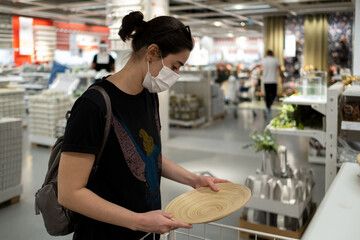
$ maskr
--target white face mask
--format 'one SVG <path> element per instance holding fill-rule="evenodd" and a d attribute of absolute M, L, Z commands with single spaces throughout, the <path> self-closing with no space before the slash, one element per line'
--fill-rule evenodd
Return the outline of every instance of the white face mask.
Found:
<path fill-rule="evenodd" d="M 164 65 L 163 59 L 161 59 L 162 61 L 163 66 L 159 73 L 157 77 L 155 77 L 151 76 L 149 69 L 149 62 L 147 62 L 148 70 L 143 82 L 143 86 L 150 92 L 152 93 L 156 93 L 164 91 L 168 89 L 173 85 L 175 84 L 178 79 L 179 79 L 180 75 L 173 71 L 171 69 Z"/>

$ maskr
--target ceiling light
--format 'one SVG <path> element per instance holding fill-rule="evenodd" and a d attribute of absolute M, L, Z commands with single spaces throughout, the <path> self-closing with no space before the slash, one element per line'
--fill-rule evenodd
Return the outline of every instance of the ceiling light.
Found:
<path fill-rule="evenodd" d="M 219 27 L 223 25 L 224 24 L 220 21 L 215 21 L 213 24 L 214 26 Z"/>
<path fill-rule="evenodd" d="M 7 11 L 12 12 L 13 10 L 13 8 L 6 7 L 0 6 L 0 11 Z"/>
<path fill-rule="evenodd" d="M 227 36 L 231 38 L 235 36 L 234 35 L 233 33 L 228 33 Z"/>
<path fill-rule="evenodd" d="M 243 28 L 245 26 L 245 22 L 241 22 L 240 24 Z"/>
<path fill-rule="evenodd" d="M 103 9 L 107 7 L 103 5 L 95 5 L 93 6 L 83 6 L 77 7 L 77 9 L 84 10 L 90 10 Z"/>
<path fill-rule="evenodd" d="M 224 10 L 229 10 L 227 11 L 236 10 L 253 9 L 259 9 L 270 8 L 270 5 L 266 4 L 267 5 L 253 5 L 253 6 L 237 4 L 238 5 L 236 5 L 229 7 L 225 7 Z"/>

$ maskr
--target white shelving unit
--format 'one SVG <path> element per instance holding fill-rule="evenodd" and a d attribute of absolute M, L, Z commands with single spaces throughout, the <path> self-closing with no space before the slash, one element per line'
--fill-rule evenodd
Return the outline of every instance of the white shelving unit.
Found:
<path fill-rule="evenodd" d="M 24 98 L 25 94 L 25 90 L 20 88 L 0 88 L 0 117 L 12 117 L 16 118 L 25 119 L 25 103 Z"/>
<path fill-rule="evenodd" d="M 326 120 L 326 152 L 325 175 L 325 190 L 327 191 L 334 179 L 336 175 L 337 171 L 337 153 L 338 133 L 339 129 L 338 124 L 338 120 L 339 99 L 344 89 L 344 86 L 342 82 L 337 82 L 328 88 L 327 95 Z"/>
<path fill-rule="evenodd" d="M 304 202 L 300 202 L 302 203 L 287 204 L 280 201 L 262 198 L 252 197 L 247 204 L 246 207 L 249 208 L 255 209 L 267 212 L 272 212 L 278 214 L 296 218 L 299 219 L 304 212 L 305 209 L 309 204 L 312 199 L 313 195 L 313 187 L 311 191 Z"/>
<path fill-rule="evenodd" d="M 0 16 L 0 23 L 1 21 L 0 28 L 0 49 L 12 49 L 13 35 L 13 31 L 12 18 L 10 15 L 6 15 L 4 16 Z"/>
<path fill-rule="evenodd" d="M 360 131 L 360 122 L 344 121 L 342 121 L 341 124 L 341 129 L 344 130 L 359 131 Z"/>
<path fill-rule="evenodd" d="M 57 126 L 58 122 L 64 119 L 67 111 L 71 109 L 73 102 L 71 97 L 66 95 L 61 91 L 48 90 L 39 95 L 31 96 L 29 100 L 29 141 L 36 144 L 49 146 L 53 146 L 56 140 L 57 134 Z"/>
<path fill-rule="evenodd" d="M 196 94 L 199 98 L 203 100 L 205 114 L 204 119 L 198 119 L 193 122 L 198 125 L 198 121 L 206 122 L 210 122 L 213 120 L 212 109 L 213 105 L 212 98 L 211 86 L 212 78 L 212 70 L 199 70 L 197 71 L 182 71 L 180 75 L 181 75 L 180 79 L 170 88 L 170 91 L 174 91 L 176 93 Z M 174 123 L 174 121 L 170 119 L 170 123 Z M 188 124 L 185 126 L 193 126 Z"/>
<path fill-rule="evenodd" d="M 56 48 L 56 28 L 53 26 L 44 26 L 36 25 L 35 27 L 34 25 L 35 45 L 35 57 L 37 61 L 50 61 L 54 60 L 54 52 Z"/>
<path fill-rule="evenodd" d="M 315 96 L 296 96 L 292 95 L 292 96 L 283 99 L 283 102 L 288 104 L 299 105 L 305 105 L 310 106 L 317 111 L 323 114 L 325 114 L 326 104 L 327 100 L 325 96 L 321 97 Z"/>
<path fill-rule="evenodd" d="M 273 134 L 277 134 L 293 136 L 301 136 L 314 138 L 319 141 L 322 146 L 325 146 L 326 138 L 326 132 L 322 130 L 307 128 L 302 130 L 295 127 L 291 128 L 275 128 L 271 126 L 267 126 L 267 129 L 271 131 Z M 293 95 L 289 97 L 282 99 L 284 103 L 288 104 L 299 105 L 311 106 L 315 110 L 324 115 L 326 115 L 326 106 L 327 100 L 325 96 L 313 96 Z M 309 156 L 308 161 L 312 163 L 325 164 L 325 158 L 321 157 Z"/>
<path fill-rule="evenodd" d="M 355 136 L 360 130 L 360 123 L 358 122 L 343 121 L 339 124 L 339 108 L 340 98 L 347 96 L 360 98 L 359 89 L 358 87 L 345 89 L 342 82 L 337 82 L 327 89 L 327 97 L 299 96 L 292 96 L 283 100 L 284 103 L 293 104 L 298 104 L 311 106 L 314 109 L 326 116 L 326 126 L 324 131 L 315 129 L 305 128 L 303 131 L 296 128 L 280 129 L 282 128 L 275 128 L 271 126 L 266 126 L 272 133 L 277 134 L 296 136 L 303 136 L 315 138 L 326 148 L 326 154 L 325 158 L 313 157 L 309 157 L 309 161 L 313 163 L 321 163 L 325 164 L 325 189 L 327 190 L 336 176 L 338 163 L 337 160 L 337 148 L 339 131 L 345 130 L 352 132 L 356 131 Z"/>
<path fill-rule="evenodd" d="M 191 121 L 184 121 L 172 119 L 169 119 L 169 123 L 171 124 L 183 126 L 188 127 L 194 126 L 198 126 L 206 122 L 205 117 L 201 117 L 201 118 Z"/>
<path fill-rule="evenodd" d="M 267 126 L 266 130 L 267 129 L 271 132 L 277 134 L 295 136 L 300 136 L 311 137 L 317 139 L 324 147 L 325 143 L 325 140 L 326 136 L 325 131 L 308 128 L 306 128 L 302 130 L 295 127 L 289 128 L 275 128 L 272 126 Z"/>
<path fill-rule="evenodd" d="M 0 203 L 21 195 L 22 191 L 21 177 L 22 173 L 22 143 L 23 139 L 22 134 L 22 120 L 18 118 L 0 118 Z"/>

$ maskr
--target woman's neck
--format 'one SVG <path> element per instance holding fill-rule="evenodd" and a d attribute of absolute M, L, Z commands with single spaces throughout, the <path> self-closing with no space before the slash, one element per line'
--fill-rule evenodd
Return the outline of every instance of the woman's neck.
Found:
<path fill-rule="evenodd" d="M 137 61 L 132 57 L 131 57 L 126 64 L 122 69 L 111 76 L 107 79 L 111 82 L 121 90 L 126 93 L 132 95 L 136 95 L 142 91 L 143 89 L 143 85 L 142 85 L 144 78 L 145 74 L 142 66 L 144 66 L 141 61 L 137 60 Z"/>

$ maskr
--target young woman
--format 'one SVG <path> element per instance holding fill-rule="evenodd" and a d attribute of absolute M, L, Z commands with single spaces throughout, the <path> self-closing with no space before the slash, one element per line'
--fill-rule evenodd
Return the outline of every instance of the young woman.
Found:
<path fill-rule="evenodd" d="M 79 217 L 76 225 L 73 239 L 96 240 L 124 239 L 129 240 L 142 238 L 148 233 L 164 233 L 177 228 L 192 228 L 189 224 L 172 220 L 172 215 L 161 212 L 160 180 L 162 176 L 193 187 L 210 186 L 214 191 L 218 190 L 215 184 L 226 180 L 196 175 L 177 165 L 161 155 L 160 125 L 157 93 L 168 89 L 179 77 L 179 68 L 185 64 L 193 47 L 193 41 L 189 27 L 172 17 L 163 16 L 144 22 L 142 12 L 132 12 L 124 17 L 119 34 L 123 41 L 132 40 L 132 55 L 122 70 L 97 83 L 107 91 L 112 103 L 112 126 L 95 175 L 88 181 L 95 157 L 98 153 L 104 132 L 106 107 L 102 95 L 94 90 L 87 91 L 74 105 L 66 130 L 60 163 L 58 181 L 58 197 L 60 204 L 78 213 Z"/>

